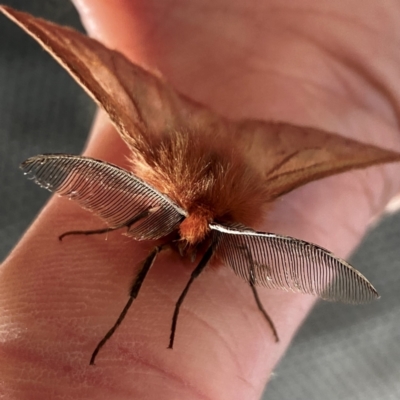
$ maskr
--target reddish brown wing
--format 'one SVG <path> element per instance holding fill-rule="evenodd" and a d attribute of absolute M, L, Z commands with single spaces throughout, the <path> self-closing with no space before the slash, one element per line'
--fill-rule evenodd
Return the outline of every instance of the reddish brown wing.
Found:
<path fill-rule="evenodd" d="M 97 41 L 69 28 L 60 26 L 25 13 L 17 11 L 9 7 L 1 6 L 0 10 L 16 23 L 37 41 L 59 62 L 107 113 L 118 131 L 133 151 L 144 142 L 151 144 L 152 136 L 162 135 L 168 129 L 172 130 L 186 128 L 192 126 L 199 128 L 205 120 L 209 124 L 218 124 L 223 122 L 206 108 L 199 105 L 178 93 L 159 77 L 132 63 L 123 55 L 117 51 L 109 49 Z"/>
<path fill-rule="evenodd" d="M 130 62 L 127 58 L 118 52 L 108 49 L 100 43 L 71 29 L 62 27 L 2 5 L 0 10 L 22 27 L 59 61 L 108 114 L 122 137 L 127 142 L 137 159 L 147 154 L 147 158 L 151 159 L 151 151 L 159 142 L 160 135 L 169 135 L 173 132 L 187 132 L 194 128 L 203 139 L 204 143 L 212 143 L 216 137 L 221 145 L 236 149 L 238 155 L 247 157 L 248 164 L 263 174 L 267 188 L 265 202 L 270 201 L 308 182 L 341 172 L 357 168 L 362 168 L 376 164 L 400 160 L 400 154 L 390 151 L 367 145 L 316 129 L 296 126 L 284 123 L 277 123 L 248 120 L 231 122 L 178 93 L 159 77 Z"/>
<path fill-rule="evenodd" d="M 268 202 L 309 182 L 342 172 L 350 170 L 389 162 L 400 161 L 400 153 L 365 144 L 314 128 L 297 126 L 285 123 L 278 123 L 248 120 L 244 120 L 238 124 L 236 135 L 237 142 L 240 143 L 250 162 L 264 174 L 268 197 Z"/>

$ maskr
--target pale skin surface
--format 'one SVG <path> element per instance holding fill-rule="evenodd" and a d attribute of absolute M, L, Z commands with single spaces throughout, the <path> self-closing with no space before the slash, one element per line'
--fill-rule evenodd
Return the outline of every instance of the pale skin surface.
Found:
<path fill-rule="evenodd" d="M 261 299 L 277 326 L 281 341 L 278 345 L 255 306 L 249 287 L 226 269 L 205 272 L 194 285 L 186 300 L 179 322 L 174 351 L 166 350 L 173 307 L 194 266 L 188 262 L 180 263 L 175 255 L 163 253 L 153 268 L 121 328 L 100 354 L 95 367 L 88 365 L 91 353 L 99 340 L 114 322 L 127 299 L 127 292 L 137 264 L 151 248 L 151 243 L 137 243 L 117 232 L 104 237 L 68 237 L 60 245 L 56 236 L 66 230 L 101 228 L 101 222 L 67 200 L 53 198 L 0 269 L 0 392 L 7 399 L 65 398 L 114 399 L 258 399 L 271 372 L 313 303 L 313 297 L 260 290 Z M 190 1 L 76 0 L 90 34 L 112 47 L 121 49 L 135 62 L 157 67 L 181 91 L 231 117 L 249 117 L 280 120 L 314 126 L 367 142 L 399 150 L 400 55 L 398 51 L 400 7 L 397 1 L 354 0 L 337 2 L 314 0 L 280 2 L 275 0 L 245 2 L 232 0 Z M 262 229 L 294 236 L 320 244 L 345 258 L 359 242 L 368 224 L 399 189 L 400 164 L 344 174 L 308 185 L 283 198 L 271 213 Z M 103 117 L 95 125 L 86 151 L 87 155 L 121 164 L 127 149 Z"/>

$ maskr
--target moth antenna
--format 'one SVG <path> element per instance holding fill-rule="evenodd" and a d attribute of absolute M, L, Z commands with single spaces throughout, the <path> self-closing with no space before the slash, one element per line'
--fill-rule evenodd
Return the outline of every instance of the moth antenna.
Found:
<path fill-rule="evenodd" d="M 204 254 L 202 258 L 197 266 L 192 273 L 190 278 L 186 285 L 177 302 L 175 308 L 172 320 L 170 339 L 168 347 L 169 349 L 173 348 L 174 341 L 178 317 L 181 306 L 187 294 L 190 287 L 195 279 L 200 275 L 207 265 L 214 253 L 218 244 L 218 240 L 214 240 Z"/>
<path fill-rule="evenodd" d="M 90 365 L 95 365 L 95 360 L 98 354 L 101 349 L 105 344 L 112 336 L 125 317 L 134 300 L 137 296 L 139 292 L 143 282 L 147 274 L 154 262 L 158 254 L 167 247 L 170 245 L 165 243 L 164 245 L 155 247 L 150 253 L 144 261 L 142 267 L 139 272 L 135 278 L 130 290 L 130 296 L 128 301 L 123 309 L 114 325 L 112 327 L 98 344 L 92 354 L 90 361 Z"/>

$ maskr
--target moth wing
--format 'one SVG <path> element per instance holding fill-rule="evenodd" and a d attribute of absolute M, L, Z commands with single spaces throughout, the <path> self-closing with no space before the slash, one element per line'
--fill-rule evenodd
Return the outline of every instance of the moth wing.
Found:
<path fill-rule="evenodd" d="M 178 93 L 157 74 L 149 72 L 128 60 L 124 55 L 117 51 L 109 49 L 99 42 L 67 27 L 63 27 L 6 6 L 0 6 L 0 10 L 23 29 L 31 36 L 62 65 L 108 115 L 119 133 L 134 153 L 151 146 L 152 140 L 163 135 L 168 131 L 179 130 L 186 127 L 200 127 L 205 120 L 210 124 L 217 124 L 221 122 L 218 117 L 204 107 Z"/>
<path fill-rule="evenodd" d="M 362 303 L 370 301 L 379 297 L 378 293 L 367 279 L 360 273 L 346 262 L 338 258 L 328 251 L 316 245 L 295 238 L 268 233 L 256 232 L 248 228 L 229 227 L 211 223 L 210 228 L 220 235 L 217 255 L 232 268 L 235 273 L 246 281 L 251 282 L 264 287 L 314 295 L 326 300 L 350 303 Z"/>
<path fill-rule="evenodd" d="M 127 234 L 139 240 L 156 239 L 165 236 L 173 231 L 185 217 L 185 211 L 176 206 L 171 200 L 134 175 L 114 165 L 87 157 L 57 154 L 48 154 L 30 158 L 21 164 L 21 168 L 27 176 L 44 188 L 78 202 L 82 207 L 94 213 L 104 220 L 110 228 L 128 226 Z M 129 226 L 131 221 L 137 216 L 142 216 L 139 221 Z"/>
<path fill-rule="evenodd" d="M 236 123 L 229 121 L 179 93 L 158 76 L 132 63 L 121 53 L 107 48 L 99 42 L 71 29 L 63 27 L 1 5 L 0 10 L 22 28 L 43 46 L 74 78 L 108 114 L 120 134 L 132 151 L 135 158 L 143 157 L 152 158 L 151 150 L 166 133 L 188 131 L 192 130 L 201 131 L 204 142 L 215 139 L 215 132 L 218 132 L 219 142 L 230 141 L 247 156 L 248 162 L 265 177 L 266 192 L 265 201 L 270 201 L 308 182 L 355 168 L 362 168 L 370 165 L 400 160 L 400 154 L 361 143 L 309 127 L 302 127 L 284 123 L 278 123 L 249 120 L 243 120 Z"/>
<path fill-rule="evenodd" d="M 315 128 L 294 125 L 287 123 L 283 123 L 249 120 L 242 120 L 237 126 L 236 137 L 249 161 L 264 176 L 267 193 L 266 201 L 271 201 L 309 182 L 350 170 L 363 168 L 373 165 L 396 161 L 400 161 L 400 153 L 353 140 Z"/>

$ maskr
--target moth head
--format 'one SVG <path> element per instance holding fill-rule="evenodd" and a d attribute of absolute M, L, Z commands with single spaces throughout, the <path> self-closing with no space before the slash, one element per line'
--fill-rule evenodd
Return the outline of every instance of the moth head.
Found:
<path fill-rule="evenodd" d="M 179 227 L 179 231 L 181 238 L 185 240 L 189 245 L 195 245 L 201 243 L 206 237 L 210 231 L 209 224 L 211 221 L 210 214 L 203 210 L 197 210 L 199 211 L 190 214 L 187 218 L 183 220 Z"/>

